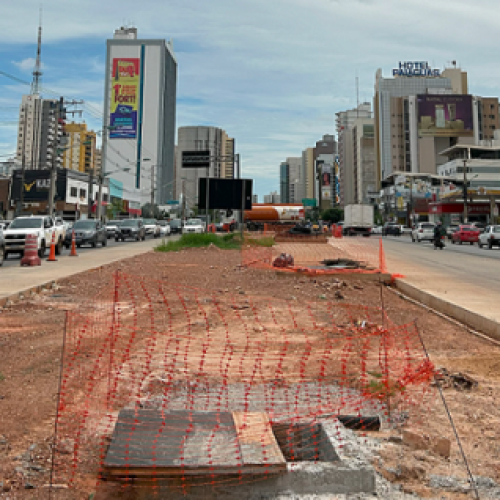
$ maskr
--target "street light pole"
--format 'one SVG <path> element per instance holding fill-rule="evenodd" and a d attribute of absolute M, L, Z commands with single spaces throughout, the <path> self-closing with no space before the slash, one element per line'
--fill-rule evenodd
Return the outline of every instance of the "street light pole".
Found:
<path fill-rule="evenodd" d="M 468 196 L 467 173 L 467 159 L 462 160 L 464 164 L 463 171 L 463 180 L 464 184 L 463 189 L 464 205 L 463 216 L 464 220 L 464 224 L 468 224 L 468 199 L 467 201 Z"/>
<path fill-rule="evenodd" d="M 151 168 L 151 201 L 152 209 L 153 211 L 154 199 L 154 164 Z"/>

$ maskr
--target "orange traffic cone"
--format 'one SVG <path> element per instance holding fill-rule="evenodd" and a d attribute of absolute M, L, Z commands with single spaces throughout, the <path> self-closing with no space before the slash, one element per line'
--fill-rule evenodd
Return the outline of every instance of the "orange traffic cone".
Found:
<path fill-rule="evenodd" d="M 73 229 L 72 234 L 72 236 L 71 251 L 69 256 L 78 256 L 76 249 L 75 231 Z"/>
<path fill-rule="evenodd" d="M 55 245 L 56 247 L 55 240 L 55 233 L 54 231 L 51 246 L 49 256 L 50 257 L 46 260 L 49 261 L 57 261 L 56 257 L 55 256 Z"/>

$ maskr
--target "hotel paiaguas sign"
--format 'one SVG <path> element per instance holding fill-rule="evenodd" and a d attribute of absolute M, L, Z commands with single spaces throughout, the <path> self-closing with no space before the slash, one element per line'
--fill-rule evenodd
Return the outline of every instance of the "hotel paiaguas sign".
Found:
<path fill-rule="evenodd" d="M 399 62 L 399 67 L 393 69 L 393 76 L 421 77 L 440 77 L 440 69 L 433 69 L 429 66 L 428 62 Z"/>

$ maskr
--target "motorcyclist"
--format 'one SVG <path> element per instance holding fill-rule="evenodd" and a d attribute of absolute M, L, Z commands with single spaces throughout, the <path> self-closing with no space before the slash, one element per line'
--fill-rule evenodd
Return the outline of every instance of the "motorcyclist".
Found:
<path fill-rule="evenodd" d="M 444 245 L 441 240 L 443 235 L 443 229 L 442 222 L 438 221 L 434 229 L 434 247 L 436 248 L 440 247 L 441 249 Z"/>

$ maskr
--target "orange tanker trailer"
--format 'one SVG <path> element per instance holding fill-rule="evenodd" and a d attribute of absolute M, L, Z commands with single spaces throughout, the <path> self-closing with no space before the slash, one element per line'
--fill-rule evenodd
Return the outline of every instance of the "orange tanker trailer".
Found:
<path fill-rule="evenodd" d="M 246 210 L 244 213 L 244 221 L 248 230 L 261 230 L 264 228 L 264 224 L 288 224 L 299 223 L 304 220 L 305 216 L 304 207 L 302 204 L 253 204 L 251 210 Z"/>

